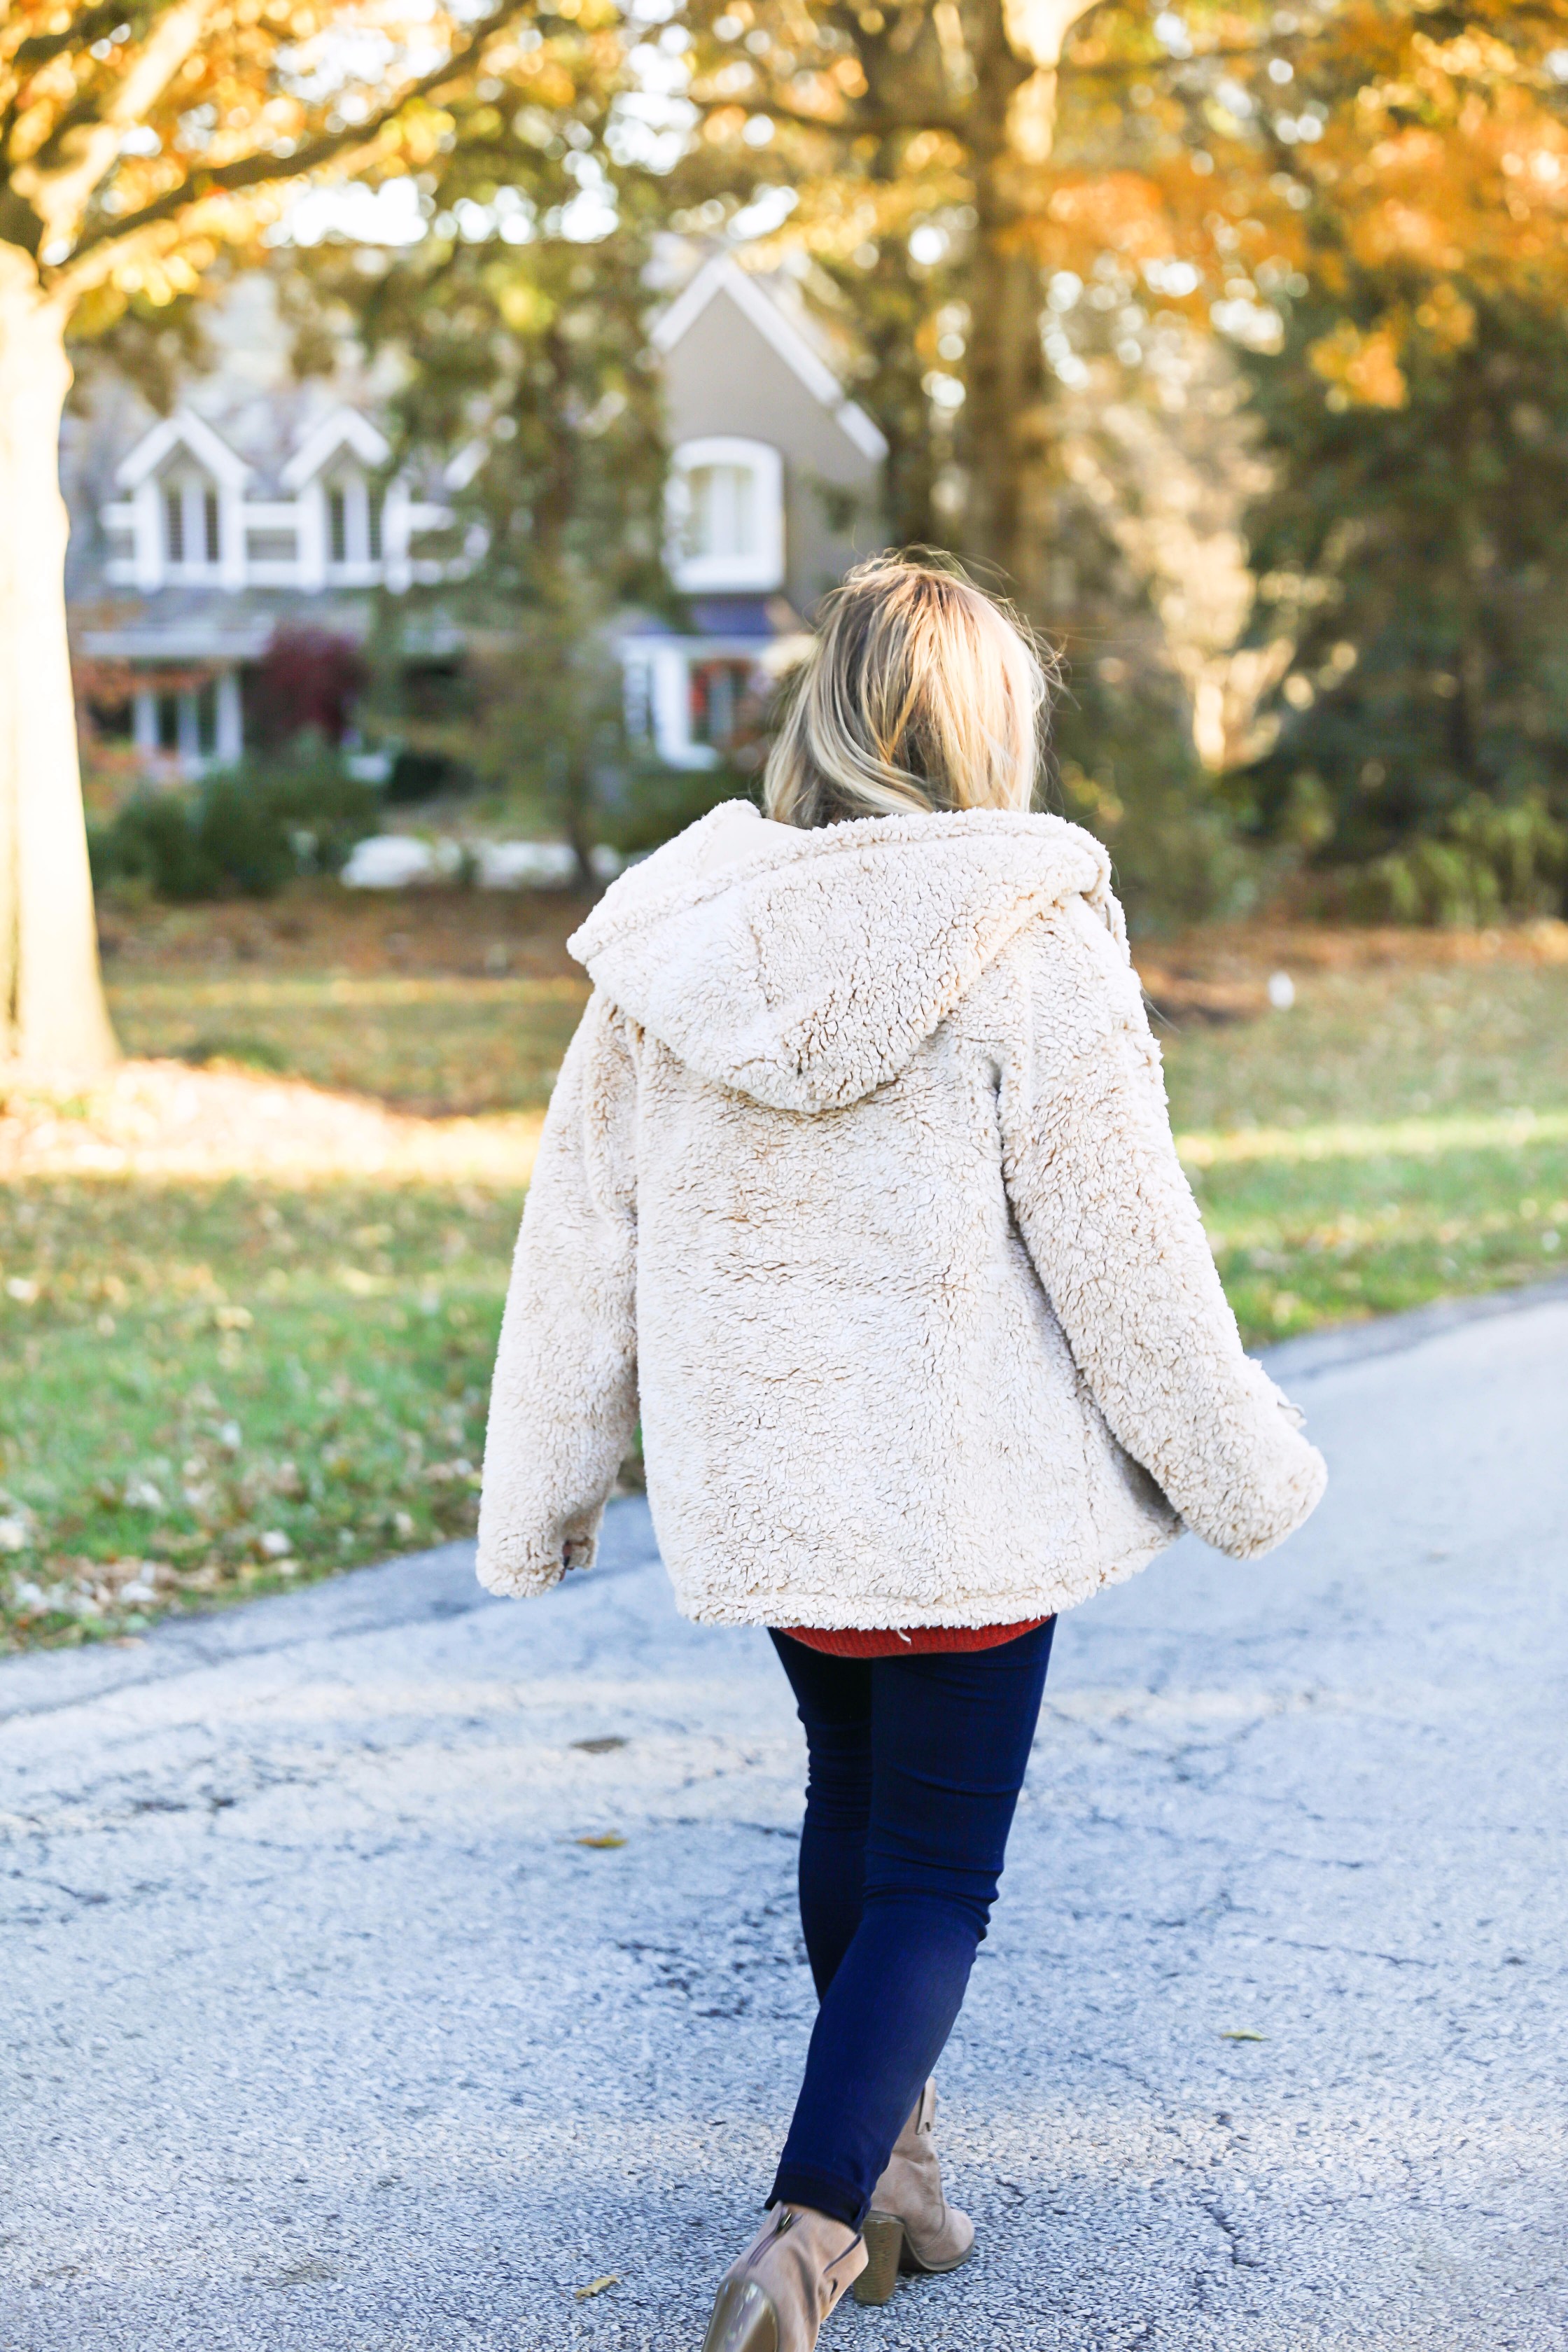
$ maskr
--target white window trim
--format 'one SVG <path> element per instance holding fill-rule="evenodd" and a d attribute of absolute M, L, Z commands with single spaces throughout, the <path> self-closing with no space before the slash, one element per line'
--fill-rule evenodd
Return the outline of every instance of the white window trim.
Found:
<path fill-rule="evenodd" d="M 651 635 L 624 638 L 618 646 L 628 704 L 646 713 L 650 740 L 658 757 L 668 767 L 689 771 L 715 767 L 723 756 L 720 746 L 699 742 L 691 737 L 691 674 L 697 666 L 716 660 L 744 663 L 751 669 L 768 669 L 773 640 L 765 645 L 751 637 L 683 637 Z"/>
<path fill-rule="evenodd" d="M 374 488 L 357 467 L 339 465 L 321 477 L 322 495 L 323 560 L 327 582 L 336 585 L 375 585 L 383 574 L 383 557 L 371 551 L 371 513 Z M 331 524 L 331 503 L 334 494 L 341 494 L 344 502 L 343 555 L 334 554 Z"/>
<path fill-rule="evenodd" d="M 157 495 L 158 563 L 162 579 L 172 583 L 196 584 L 226 583 L 232 563 L 236 496 L 201 464 L 185 461 L 153 477 Z M 168 505 L 177 499 L 181 507 L 184 555 L 177 561 L 169 552 Z M 209 553 L 207 541 L 207 507 L 210 499 L 216 511 L 219 543 L 216 553 Z"/>
<path fill-rule="evenodd" d="M 283 499 L 260 499 L 246 494 L 252 470 L 200 419 L 184 411 L 154 427 L 121 464 L 115 479 L 126 494 L 100 508 L 103 529 L 122 543 L 104 564 L 108 580 L 151 594 L 170 584 L 216 586 L 230 592 L 262 586 L 313 591 L 384 585 L 394 593 L 467 575 L 484 553 L 483 530 L 471 525 L 461 557 L 431 558 L 415 551 L 419 535 L 450 526 L 454 510 L 439 500 L 416 498 L 401 477 L 382 486 L 372 480 L 392 454 L 384 436 L 357 412 L 342 409 L 323 422 L 282 471 Z M 331 560 L 328 496 L 331 485 L 346 489 L 348 554 L 341 563 Z M 177 488 L 184 502 L 185 555 L 178 563 L 168 556 L 165 495 Z M 289 532 L 295 551 L 289 555 L 251 556 L 248 533 Z M 216 562 L 206 555 L 205 498 L 209 488 L 218 496 L 220 551 Z M 381 496 L 381 554 L 370 554 L 370 498 Z M 464 479 L 470 478 L 484 453 L 463 452 Z"/>
<path fill-rule="evenodd" d="M 672 583 L 682 593 L 764 591 L 781 588 L 784 575 L 784 459 L 773 445 L 736 436 L 710 436 L 684 442 L 672 453 L 667 496 L 667 563 Z M 689 513 L 689 476 L 697 469 L 713 465 L 748 468 L 756 484 L 761 544 L 753 556 L 691 556 L 682 552 L 682 536 Z"/>

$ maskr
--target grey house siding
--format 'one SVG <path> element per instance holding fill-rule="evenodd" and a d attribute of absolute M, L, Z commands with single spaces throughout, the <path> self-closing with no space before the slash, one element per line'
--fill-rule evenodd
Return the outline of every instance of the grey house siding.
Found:
<path fill-rule="evenodd" d="M 804 617 L 854 562 L 886 543 L 880 518 L 881 467 L 860 449 L 726 292 L 720 290 L 664 357 L 670 446 L 710 436 L 740 436 L 770 444 L 784 456 L 785 518 L 785 594 Z"/>

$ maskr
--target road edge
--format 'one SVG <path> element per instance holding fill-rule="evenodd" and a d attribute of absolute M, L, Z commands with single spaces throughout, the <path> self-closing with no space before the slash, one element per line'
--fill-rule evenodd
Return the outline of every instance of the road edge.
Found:
<path fill-rule="evenodd" d="M 1567 1273 L 1538 1284 L 1441 1300 L 1416 1309 L 1305 1334 L 1258 1352 L 1260 1360 L 1275 1379 L 1300 1381 L 1349 1364 L 1405 1350 L 1468 1324 L 1568 1300 Z"/>

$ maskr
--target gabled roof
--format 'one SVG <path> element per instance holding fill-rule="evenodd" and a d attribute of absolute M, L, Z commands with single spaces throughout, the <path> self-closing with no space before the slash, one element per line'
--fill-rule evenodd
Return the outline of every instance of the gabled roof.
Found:
<path fill-rule="evenodd" d="M 126 488 L 135 488 L 163 464 L 170 453 L 182 446 L 225 488 L 238 491 L 254 470 L 195 412 L 182 406 L 150 430 L 116 468 L 116 479 Z"/>
<path fill-rule="evenodd" d="M 378 428 L 356 410 L 342 405 L 322 419 L 283 468 L 279 479 L 286 489 L 298 490 L 318 475 L 344 446 L 350 449 L 366 466 L 374 469 L 385 464 L 391 455 L 391 445 Z"/>
<path fill-rule="evenodd" d="M 847 436 L 867 457 L 879 461 L 887 456 L 886 440 L 869 415 L 845 394 L 838 378 L 809 341 L 753 276 L 742 269 L 730 256 L 721 254 L 710 259 L 655 322 L 650 337 L 657 350 L 668 354 L 720 294 L 727 295 L 787 364 L 815 398 L 832 413 Z"/>

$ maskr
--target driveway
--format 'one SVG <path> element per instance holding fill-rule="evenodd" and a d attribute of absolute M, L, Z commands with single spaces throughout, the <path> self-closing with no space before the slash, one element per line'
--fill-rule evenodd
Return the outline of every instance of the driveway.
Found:
<path fill-rule="evenodd" d="M 579 2346 L 696 2352 L 715 2279 L 756 2220 L 811 2018 L 792 1897 L 803 1757 L 764 1637 L 689 1627 L 674 1614 L 640 1504 L 613 1507 L 605 1567 L 539 1604 L 488 1601 L 460 1546 L 157 1633 L 139 1646 L 28 1658 L 0 1667 L 4 1961 L 0 1961 L 0 2345 L 5 2352 L 554 2352 Z M 1563 1864 L 1568 1807 L 1568 1296 L 1298 1344 L 1279 1360 L 1332 1463 L 1330 1500 L 1283 1553 L 1238 1567 L 1186 1540 L 1160 1565 L 1065 1620 L 996 1921 L 941 2078 L 952 2179 L 980 2225 L 983 2256 L 956 2279 L 906 2285 L 885 2310 L 836 2315 L 823 2352 L 1006 2347 L 1225 2352 L 1558 2352 L 1568 2344 L 1568 2013 Z"/>

